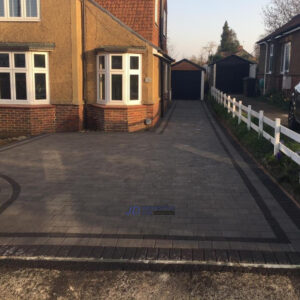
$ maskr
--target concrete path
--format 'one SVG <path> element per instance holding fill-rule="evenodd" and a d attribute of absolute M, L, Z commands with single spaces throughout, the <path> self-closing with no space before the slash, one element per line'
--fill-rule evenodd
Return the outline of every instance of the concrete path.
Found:
<path fill-rule="evenodd" d="M 131 134 L 117 133 L 106 134 L 93 132 L 81 133 L 57 134 L 31 140 L 6 148 L 0 148 L 0 251 L 0 257 L 83 257 L 95 258 L 181 260 L 285 264 L 300 265 L 300 210 L 249 158 L 245 153 L 227 137 L 202 103 L 194 101 L 178 101 L 174 105 L 168 119 L 156 131 Z"/>

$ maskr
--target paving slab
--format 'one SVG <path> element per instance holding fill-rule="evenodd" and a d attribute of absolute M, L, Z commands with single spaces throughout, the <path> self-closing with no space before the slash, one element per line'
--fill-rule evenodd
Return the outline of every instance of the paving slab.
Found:
<path fill-rule="evenodd" d="M 92 257 L 104 247 L 105 251 L 100 253 L 103 260 L 121 256 L 126 260 L 132 261 L 138 256 L 164 261 L 180 256 L 185 261 L 193 261 L 193 251 L 199 250 L 195 257 L 203 257 L 202 261 L 227 262 L 238 259 L 243 263 L 255 263 L 257 258 L 269 264 L 287 261 L 291 264 L 297 263 L 300 250 L 300 209 L 260 169 L 224 131 L 213 117 L 204 103 L 196 101 L 176 101 L 167 118 L 156 131 L 129 134 L 95 132 L 54 134 L 0 149 L 0 248 L 6 247 L 2 258 L 12 257 L 14 252 L 23 253 L 18 247 L 25 247 L 31 256 L 39 256 L 38 245 L 42 252 L 54 257 L 72 258 L 73 253 L 79 253 L 78 257 Z M 35 251 L 29 251 L 31 245 Z"/>

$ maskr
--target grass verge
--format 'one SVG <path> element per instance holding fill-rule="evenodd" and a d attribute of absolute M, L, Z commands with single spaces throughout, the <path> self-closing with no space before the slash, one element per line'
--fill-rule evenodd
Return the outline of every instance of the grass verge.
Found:
<path fill-rule="evenodd" d="M 233 118 L 231 114 L 229 114 L 225 108 L 214 101 L 212 97 L 208 97 L 208 101 L 219 119 L 225 124 L 230 131 L 238 140 L 253 156 L 276 180 L 283 188 L 295 198 L 298 203 L 300 203 L 300 190 L 299 177 L 300 167 L 289 158 L 280 153 L 276 158 L 273 154 L 273 145 L 263 137 L 259 137 L 257 133 L 253 130 L 248 131 L 247 126 L 245 123 L 238 124 L 237 118 Z M 294 151 L 300 149 L 300 145 L 287 138 L 283 137 L 286 146 L 290 147 Z"/>

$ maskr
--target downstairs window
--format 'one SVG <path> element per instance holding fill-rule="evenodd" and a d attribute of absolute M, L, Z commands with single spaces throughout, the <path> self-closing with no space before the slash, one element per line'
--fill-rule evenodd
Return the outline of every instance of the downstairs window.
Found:
<path fill-rule="evenodd" d="M 0 52 L 0 104 L 49 104 L 48 69 L 48 53 L 15 52 Z"/>
<path fill-rule="evenodd" d="M 99 104 L 124 105 L 135 105 L 141 103 L 141 55 L 135 54 L 105 54 L 97 56 L 97 100 Z"/>

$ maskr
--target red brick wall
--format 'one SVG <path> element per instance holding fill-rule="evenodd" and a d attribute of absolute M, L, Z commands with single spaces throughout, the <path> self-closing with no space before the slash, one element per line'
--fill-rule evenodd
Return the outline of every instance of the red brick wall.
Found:
<path fill-rule="evenodd" d="M 82 129 L 83 125 L 83 106 L 71 105 L 56 105 L 56 132 L 74 132 L 79 131 Z"/>
<path fill-rule="evenodd" d="M 82 129 L 83 125 L 83 106 L 67 105 L 39 105 L 35 106 L 29 105 L 0 105 L 0 137 L 18 136 L 25 135 L 37 135 L 46 133 L 78 131 Z"/>
<path fill-rule="evenodd" d="M 88 120 L 88 128 L 94 130 L 110 131 L 129 132 L 133 132 L 147 129 L 156 125 L 160 117 L 160 103 L 152 105 L 126 106 L 107 106 L 95 104 L 93 105 L 89 105 L 87 110 Z M 152 119 L 152 124 L 149 126 L 145 125 L 145 119 L 148 118 Z"/>
<path fill-rule="evenodd" d="M 0 105 L 0 137 L 16 136 L 27 135 L 38 135 L 38 134 L 54 132 L 55 130 L 55 106 L 50 105 L 44 106 L 22 106 Z"/>

